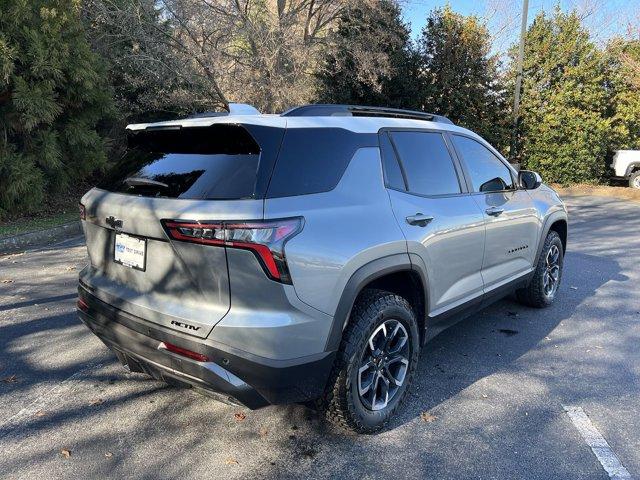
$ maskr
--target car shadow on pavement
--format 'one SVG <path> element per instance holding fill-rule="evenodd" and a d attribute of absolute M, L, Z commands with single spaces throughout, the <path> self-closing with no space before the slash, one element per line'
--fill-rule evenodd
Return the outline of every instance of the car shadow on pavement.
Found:
<path fill-rule="evenodd" d="M 529 308 L 518 303 L 512 295 L 480 311 L 441 333 L 424 347 L 413 388 L 403 414 L 392 424 L 393 428 L 413 419 L 451 398 L 479 380 L 511 367 L 513 363 L 532 350 L 558 348 L 558 343 L 549 335 L 559 324 L 572 316 L 581 305 L 596 293 L 601 286 L 610 281 L 621 282 L 628 279 L 620 270 L 616 260 L 570 252 L 565 263 L 565 270 L 556 302 L 550 307 L 543 309 Z M 589 269 L 597 270 L 604 275 L 587 275 Z M 600 313 L 603 315 L 615 315 L 615 311 Z"/>

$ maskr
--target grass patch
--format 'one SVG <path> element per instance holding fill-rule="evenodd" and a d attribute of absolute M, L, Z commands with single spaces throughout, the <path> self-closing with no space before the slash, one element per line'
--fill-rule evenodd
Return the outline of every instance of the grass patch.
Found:
<path fill-rule="evenodd" d="M 65 211 L 45 217 L 22 218 L 9 222 L 0 224 L 0 238 L 24 233 L 52 228 L 79 219 L 76 209 L 72 211 Z"/>

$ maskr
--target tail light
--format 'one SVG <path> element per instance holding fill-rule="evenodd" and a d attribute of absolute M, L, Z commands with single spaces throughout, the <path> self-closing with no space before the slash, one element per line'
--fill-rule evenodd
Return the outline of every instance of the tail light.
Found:
<path fill-rule="evenodd" d="M 200 244 L 248 250 L 254 253 L 269 278 L 284 283 L 291 284 L 291 279 L 285 258 L 284 249 L 285 243 L 301 231 L 303 226 L 303 217 L 296 217 L 279 220 L 242 222 L 228 221 L 221 222 L 206 221 L 161 220 L 163 225 L 169 237 L 174 240 Z"/>
<path fill-rule="evenodd" d="M 81 203 L 79 203 L 79 215 L 81 220 L 86 220 L 86 210 L 85 206 Z"/>

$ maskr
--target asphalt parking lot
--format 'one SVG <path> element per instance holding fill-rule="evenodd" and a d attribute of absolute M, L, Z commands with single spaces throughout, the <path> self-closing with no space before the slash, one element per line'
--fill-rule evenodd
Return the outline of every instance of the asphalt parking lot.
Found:
<path fill-rule="evenodd" d="M 570 209 L 570 236 L 563 281 L 556 304 L 547 310 L 533 310 L 506 299 L 437 336 L 423 351 L 416 382 L 405 410 L 384 433 L 373 436 L 354 436 L 327 425 L 312 411 L 300 406 L 278 406 L 255 411 L 225 405 L 190 391 L 168 387 L 141 374 L 127 373 L 98 339 L 75 318 L 76 278 L 87 257 L 80 238 L 47 249 L 0 258 L 0 477 L 5 478 L 256 478 L 541 478 L 610 478 L 563 407 L 580 407 L 626 469 L 617 478 L 640 478 L 640 204 L 604 198 L 574 197 L 566 201 Z"/>

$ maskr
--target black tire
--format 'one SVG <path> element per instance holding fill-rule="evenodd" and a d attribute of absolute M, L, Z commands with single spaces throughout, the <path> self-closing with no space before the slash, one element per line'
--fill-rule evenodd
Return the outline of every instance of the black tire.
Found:
<path fill-rule="evenodd" d="M 329 421 L 342 427 L 360 433 L 373 433 L 384 428 L 390 419 L 403 403 L 417 367 L 420 346 L 417 322 L 413 311 L 407 300 L 397 295 L 384 291 L 371 289 L 363 292 L 359 297 L 352 311 L 349 324 L 345 330 L 332 372 L 320 405 Z M 374 410 L 365 405 L 367 400 L 361 397 L 359 371 L 363 362 L 372 365 L 374 379 L 378 368 L 381 373 L 385 367 L 373 365 L 375 361 L 372 354 L 369 341 L 374 332 L 387 332 L 387 326 L 397 326 L 398 323 L 402 325 L 401 335 L 405 338 L 402 357 L 408 361 L 401 386 L 389 387 L 386 381 L 387 389 L 394 388 L 393 396 L 383 408 L 375 403 L 379 384 L 372 380 L 370 384 L 376 384 L 371 391 L 373 395 L 372 406 L 380 410 Z M 387 348 L 391 351 L 391 347 L 388 343 L 382 342 L 385 346 L 377 360 L 386 360 Z M 384 330 L 379 329 L 384 324 Z"/>
<path fill-rule="evenodd" d="M 640 189 L 640 170 L 639 170 L 632 172 L 629 178 L 629 187 L 637 189 Z"/>
<path fill-rule="evenodd" d="M 528 306 L 536 308 L 543 308 L 552 304 L 556 296 L 562 275 L 563 261 L 563 245 L 558 233 L 554 231 L 550 231 L 547 235 L 537 263 L 536 269 L 533 276 L 528 286 L 516 291 L 516 297 L 522 303 Z M 545 283 L 545 272 L 548 272 L 548 267 L 547 260 L 550 253 L 555 247 L 558 252 L 558 269 L 556 286 L 550 295 Z"/>

